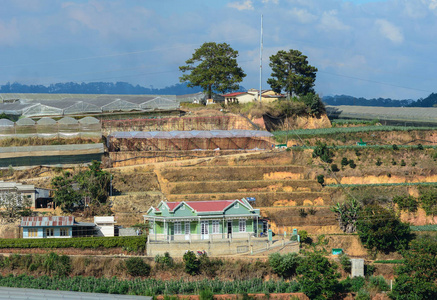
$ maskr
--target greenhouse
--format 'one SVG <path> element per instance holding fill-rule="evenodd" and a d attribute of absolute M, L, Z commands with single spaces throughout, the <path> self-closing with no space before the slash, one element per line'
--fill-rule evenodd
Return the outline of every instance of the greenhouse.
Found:
<path fill-rule="evenodd" d="M 191 131 L 158 131 L 142 132 L 138 131 L 124 132 L 115 132 L 109 135 L 107 141 L 109 151 L 113 152 L 124 151 L 161 151 L 184 150 L 236 150 L 259 149 L 271 149 L 273 143 L 272 136 L 274 135 L 266 131 L 248 130 L 217 130 L 205 131 L 193 130 Z"/>
<path fill-rule="evenodd" d="M 99 120 L 93 117 L 85 117 L 79 120 L 69 117 L 64 117 L 57 121 L 48 117 L 44 117 L 36 122 L 29 118 L 21 118 L 15 123 L 7 119 L 0 119 L 0 138 L 27 138 L 31 137 L 50 138 L 72 138 L 76 137 L 87 138 L 101 138 L 102 135 L 101 130 L 101 124 Z"/>
<path fill-rule="evenodd" d="M 175 110 L 179 109 L 179 101 L 177 101 L 176 96 L 170 95 L 74 95 L 70 95 L 26 94 L 1 94 L 0 113 L 29 117 L 54 116 L 93 114 L 112 112 L 148 111 L 165 110 Z"/>
<path fill-rule="evenodd" d="M 431 107 L 384 107 L 350 106 L 326 106 L 326 110 L 329 118 L 334 119 L 361 119 L 372 120 L 389 121 L 389 123 L 398 123 L 402 125 L 423 124 L 437 124 L 437 108 Z"/>

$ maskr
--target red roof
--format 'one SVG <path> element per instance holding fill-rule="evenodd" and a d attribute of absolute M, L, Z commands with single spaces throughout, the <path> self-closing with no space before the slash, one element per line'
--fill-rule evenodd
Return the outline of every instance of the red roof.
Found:
<path fill-rule="evenodd" d="M 246 94 L 246 92 L 233 92 L 235 93 L 231 93 L 222 95 L 224 97 L 232 97 L 244 94 Z"/>
<path fill-rule="evenodd" d="M 75 222 L 73 216 L 47 216 L 43 217 L 41 216 L 39 217 L 22 217 L 21 226 L 24 227 L 34 227 L 39 226 L 37 227 L 46 226 L 73 226 Z"/>
<path fill-rule="evenodd" d="M 185 203 L 193 209 L 198 212 L 221 212 L 233 203 L 234 203 L 235 200 L 216 200 L 214 201 L 185 201 Z M 169 207 L 170 211 L 172 211 L 182 202 L 166 202 L 167 206 Z M 240 200 L 239 201 L 240 203 L 244 203 Z"/>

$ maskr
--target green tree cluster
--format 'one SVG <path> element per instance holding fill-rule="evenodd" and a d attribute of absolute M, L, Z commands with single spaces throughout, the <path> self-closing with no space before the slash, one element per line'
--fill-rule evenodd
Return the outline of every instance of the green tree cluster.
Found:
<path fill-rule="evenodd" d="M 409 250 L 403 253 L 404 259 L 404 263 L 397 267 L 396 272 L 398 275 L 395 282 L 392 293 L 390 294 L 391 298 L 400 300 L 413 299 L 423 300 L 428 299 L 437 299 L 437 236 L 422 236 L 417 239 L 412 241 Z"/>
<path fill-rule="evenodd" d="M 379 251 L 387 253 L 407 249 L 409 242 L 412 238 L 409 225 L 400 221 L 399 217 L 395 215 L 395 211 L 376 205 L 370 205 L 363 208 L 360 212 L 357 224 L 357 232 L 364 246 L 371 251 L 377 252 Z"/>
<path fill-rule="evenodd" d="M 70 212 L 77 208 L 82 209 L 85 205 L 86 199 L 90 199 L 89 204 L 98 204 L 105 203 L 107 199 L 110 181 L 110 174 L 107 172 L 102 170 L 100 162 L 93 161 L 86 171 L 79 171 L 76 175 L 66 171 L 62 175 L 52 178 L 51 184 L 54 191 L 54 201 L 56 205 L 61 207 L 64 212 Z"/>

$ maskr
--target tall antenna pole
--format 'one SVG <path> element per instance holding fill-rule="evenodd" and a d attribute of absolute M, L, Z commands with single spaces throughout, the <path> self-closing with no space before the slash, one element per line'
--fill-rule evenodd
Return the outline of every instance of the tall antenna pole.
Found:
<path fill-rule="evenodd" d="M 259 96 L 259 100 L 261 104 L 262 95 L 261 97 L 262 89 L 262 61 L 263 43 L 263 15 L 261 15 L 261 25 L 260 42 L 260 81 Z"/>

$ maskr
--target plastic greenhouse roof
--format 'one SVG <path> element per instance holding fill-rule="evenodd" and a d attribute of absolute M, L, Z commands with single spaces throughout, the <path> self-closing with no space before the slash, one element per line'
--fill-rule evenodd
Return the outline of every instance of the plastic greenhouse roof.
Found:
<path fill-rule="evenodd" d="M 13 122 L 8 119 L 0 119 L 0 127 L 12 127 L 14 126 L 14 122 Z"/>
<path fill-rule="evenodd" d="M 32 126 L 36 124 L 37 123 L 33 120 L 29 118 L 23 118 L 19 119 L 16 123 L 16 125 L 21 126 Z"/>
<path fill-rule="evenodd" d="M 81 119 L 80 118 L 79 123 L 84 124 L 97 124 L 101 122 L 96 118 L 92 117 L 85 117 Z"/>
<path fill-rule="evenodd" d="M 78 124 L 78 120 L 75 119 L 70 117 L 65 117 L 63 118 L 59 120 L 58 119 L 58 124 Z"/>
<path fill-rule="evenodd" d="M 71 114 L 94 113 L 100 113 L 103 111 L 117 111 L 154 110 L 158 109 L 165 110 L 179 108 L 179 101 L 177 101 L 175 95 L 107 95 L 61 94 L 0 94 L 0 98 L 6 100 L 13 100 L 16 102 L 10 103 L 0 103 L 0 113 L 5 111 L 10 114 L 29 116 L 58 116 Z"/>
<path fill-rule="evenodd" d="M 195 130 L 191 131 L 152 131 L 148 132 L 134 131 L 113 132 L 107 137 L 121 139 L 126 138 L 142 138 L 147 139 L 152 138 L 156 139 L 189 138 L 226 138 L 239 137 L 237 138 L 246 137 L 271 137 L 274 135 L 269 132 L 265 131 L 249 130 L 233 130 L 229 131 L 225 130 L 220 130 L 206 131 Z"/>
<path fill-rule="evenodd" d="M 41 119 L 37 121 L 37 125 L 52 125 L 56 124 L 56 121 L 54 119 L 46 117 L 45 117 L 41 118 Z"/>

